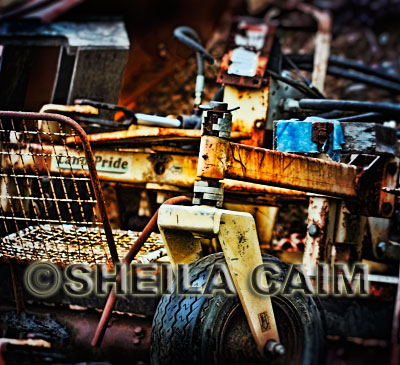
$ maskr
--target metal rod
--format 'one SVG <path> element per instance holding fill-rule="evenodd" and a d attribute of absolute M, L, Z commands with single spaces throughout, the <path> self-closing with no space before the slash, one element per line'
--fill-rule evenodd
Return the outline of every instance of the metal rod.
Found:
<path fill-rule="evenodd" d="M 170 127 L 177 127 L 177 128 L 181 127 L 182 122 L 177 119 L 158 116 L 140 113 L 136 113 L 135 116 L 137 118 L 139 126 L 140 125 L 149 125 L 153 126 Z"/>
<path fill-rule="evenodd" d="M 81 202 L 93 204 L 98 202 L 95 200 L 72 199 L 53 198 L 45 197 L 35 197 L 29 196 L 31 197 L 16 196 L 12 196 L 0 195 L 0 199 L 6 198 L 7 199 L 18 199 L 25 200 L 48 201 L 67 202 L 75 202 L 79 203 Z"/>
<path fill-rule="evenodd" d="M 45 179 L 62 180 L 70 180 L 87 181 L 91 181 L 89 180 L 91 179 L 82 177 L 82 178 L 77 177 L 61 176 L 41 176 L 25 174 L 4 174 L 0 173 L 0 177 L 11 177 L 20 178 L 39 179 L 47 178 Z"/>
<path fill-rule="evenodd" d="M 115 292 L 112 288 L 109 295 L 101 317 L 90 345 L 94 346 L 92 347 L 100 346 L 103 338 L 114 307 L 116 302 L 116 297 Z M 157 224 L 158 212 L 160 210 L 157 210 L 133 245 L 131 247 L 122 262 L 128 266 L 132 261 L 150 235 L 154 230 Z M 191 199 L 185 196 L 178 196 L 167 200 L 162 204 L 177 205 L 191 205 Z M 120 277 L 118 274 L 117 282 L 120 282 Z"/>
<path fill-rule="evenodd" d="M 47 223 L 51 223 L 70 224 L 75 224 L 91 226 L 95 223 L 91 222 L 78 222 L 71 220 L 60 220 L 50 219 L 30 218 L 31 223 L 32 222 Z M 25 218 L 17 217 L 18 216 L 11 217 L 3 215 L 4 216 L 0 216 L 0 218 L 5 219 L 20 221 L 26 221 L 26 219 Z M 97 225 L 101 225 L 100 221 Z"/>

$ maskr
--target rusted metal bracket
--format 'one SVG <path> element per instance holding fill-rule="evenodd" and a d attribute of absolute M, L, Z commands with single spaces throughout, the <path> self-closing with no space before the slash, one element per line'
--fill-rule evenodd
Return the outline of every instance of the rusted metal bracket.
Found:
<path fill-rule="evenodd" d="M 307 227 L 307 233 L 305 241 L 305 249 L 303 257 L 303 263 L 306 269 L 309 274 L 315 274 L 315 268 L 318 262 L 323 262 L 333 264 L 336 262 L 346 262 L 350 264 L 361 260 L 361 247 L 364 234 L 367 217 L 351 214 L 343 200 L 320 196 L 311 196 L 309 200 Z"/>
<path fill-rule="evenodd" d="M 242 144 L 257 146 L 264 146 L 266 140 L 267 118 L 270 108 L 270 100 L 272 99 L 270 89 L 270 85 L 263 86 L 259 89 L 249 88 L 239 88 L 235 86 L 225 85 L 224 92 L 224 102 L 228 103 L 228 105 L 241 105 L 241 109 L 232 114 L 232 135 L 239 132 L 244 133 L 248 133 L 251 137 L 241 141 Z"/>
<path fill-rule="evenodd" d="M 397 187 L 399 159 L 389 156 L 381 156 L 376 158 L 376 163 L 366 168 L 342 163 L 338 163 L 324 160 L 237 144 L 230 142 L 226 162 L 227 166 L 225 176 L 226 178 L 282 187 L 351 200 L 354 205 L 354 210 L 363 215 L 372 216 L 390 217 L 393 211 L 395 196 L 382 191 L 382 187 Z"/>
<path fill-rule="evenodd" d="M 338 212 L 335 238 L 334 243 L 334 251 L 332 255 L 334 261 L 352 263 L 361 261 L 362 251 L 362 243 L 367 221 L 367 217 L 358 215 L 351 214 L 344 201 L 341 201 L 337 208 Z"/>
<path fill-rule="evenodd" d="M 303 258 L 303 263 L 306 270 L 309 274 L 314 274 L 315 269 L 317 262 L 330 262 L 332 255 L 332 249 L 334 241 L 338 200 L 321 196 L 314 196 L 309 199 L 307 226 L 307 233 L 305 241 L 305 248 Z"/>
<path fill-rule="evenodd" d="M 346 198 L 357 198 L 357 193 L 355 185 L 355 180 L 361 168 L 354 166 L 297 155 L 237 144 L 231 142 L 228 149 L 226 178 L 248 181 L 267 185 L 284 187 L 297 190 Z"/>
<path fill-rule="evenodd" d="M 312 142 L 316 143 L 318 151 L 322 153 L 326 153 L 329 149 L 329 138 L 334 128 L 333 123 L 325 122 L 313 122 L 312 125 Z"/>
<path fill-rule="evenodd" d="M 383 156 L 373 157 L 372 162 L 361 170 L 357 176 L 355 181 L 355 185 L 359 199 L 363 202 L 370 216 L 392 217 L 391 216 L 394 210 L 394 205 L 396 196 L 387 192 L 387 189 L 392 189 L 397 188 L 399 173 L 399 157 Z"/>

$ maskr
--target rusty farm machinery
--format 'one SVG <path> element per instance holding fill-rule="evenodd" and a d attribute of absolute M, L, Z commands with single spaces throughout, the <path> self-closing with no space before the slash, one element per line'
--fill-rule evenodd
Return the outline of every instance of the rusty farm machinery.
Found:
<path fill-rule="evenodd" d="M 315 60 L 314 72 L 312 85 L 290 78 L 288 70 L 314 66 L 306 57 L 282 56 L 272 23 L 240 17 L 233 24 L 228 50 L 219 65 L 217 79 L 224 87 L 208 105 L 201 105 L 204 74 L 201 65 L 196 88 L 196 112 L 190 116 L 157 117 L 136 113 L 127 108 L 81 99 L 71 106 L 46 105 L 40 113 L 0 111 L 1 236 L 0 251 L 2 276 L 0 321 L 7 324 L 0 347 L 0 361 L 6 363 L 29 356 L 37 362 L 70 363 L 105 360 L 111 363 L 137 360 L 155 364 L 228 363 L 318 364 L 324 357 L 325 335 L 389 339 L 393 365 L 399 358 L 400 293 L 397 274 L 371 275 L 356 267 L 364 260 L 388 263 L 398 269 L 400 250 L 398 223 L 399 167 L 396 129 L 389 124 L 398 118 L 399 105 L 388 103 L 329 100 L 322 97 L 325 72 L 329 72 L 326 46 L 328 21 L 318 12 L 320 34 Z M 121 264 L 161 262 L 169 262 L 176 279 L 167 295 L 150 297 L 118 296 L 122 273 L 114 272 L 115 286 L 101 295 L 69 296 L 58 291 L 45 298 L 36 297 L 22 285 L 23 275 L 33 262 L 52 263 L 66 276 L 71 265 L 105 264 L 109 270 Z M 156 193 L 159 207 L 141 233 L 112 228 L 100 181 L 117 183 Z M 278 206 L 289 202 L 308 202 L 307 232 L 301 257 L 292 257 L 288 263 L 271 255 L 271 232 Z M 193 30 L 183 27 L 175 32 L 176 37 L 196 50 L 200 65 L 204 60 L 216 67 L 216 62 L 200 44 Z M 213 295 L 198 295 L 216 266 L 223 281 L 215 281 Z M 123 113 L 124 122 L 96 118 L 99 109 Z M 365 317 L 348 324 L 346 314 L 362 309 Z M 188 278 L 179 274 L 184 265 L 190 265 Z M 367 275 L 356 289 L 356 274 Z M 381 323 L 380 330 L 367 325 L 368 320 Z M 187 292 L 177 290 L 185 279 Z M 343 115 L 347 110 L 366 114 Z M 388 298 L 382 301 L 377 293 L 386 293 Z M 251 280 L 259 280 L 256 291 Z M 42 275 L 47 276 L 51 269 L 43 269 Z M 344 281 L 335 283 L 335 274 Z M 98 133 L 98 126 L 109 130 Z M 319 290 L 317 295 L 313 291 L 313 283 Z M 346 297 L 344 287 L 353 297 Z M 68 113 L 76 120 L 59 113 Z M 231 289 L 237 294 L 227 295 Z"/>

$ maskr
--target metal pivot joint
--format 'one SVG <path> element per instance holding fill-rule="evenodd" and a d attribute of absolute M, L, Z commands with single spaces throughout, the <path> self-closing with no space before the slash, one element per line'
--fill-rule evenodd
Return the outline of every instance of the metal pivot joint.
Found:
<path fill-rule="evenodd" d="M 265 353 L 269 353 L 276 356 L 282 356 L 284 355 L 286 351 L 284 346 L 280 343 L 275 340 L 271 339 L 266 342 L 264 349 Z"/>
<path fill-rule="evenodd" d="M 236 109 L 229 110 L 227 103 L 213 101 L 208 105 L 201 105 L 200 109 L 204 111 L 201 134 L 202 135 L 200 147 L 198 170 L 197 171 L 197 180 L 194 185 L 194 191 L 193 204 L 198 205 L 206 205 L 222 207 L 223 201 L 223 184 L 219 181 L 224 178 L 226 167 L 226 162 L 232 123 L 232 116 L 231 111 Z"/>
<path fill-rule="evenodd" d="M 205 115 L 203 116 L 202 127 L 202 136 L 214 136 L 230 140 L 231 127 L 232 125 L 232 116 L 231 111 L 239 109 L 237 108 L 228 110 L 228 104 L 223 102 L 211 101 L 209 105 L 200 105 L 200 109 L 204 111 Z"/>

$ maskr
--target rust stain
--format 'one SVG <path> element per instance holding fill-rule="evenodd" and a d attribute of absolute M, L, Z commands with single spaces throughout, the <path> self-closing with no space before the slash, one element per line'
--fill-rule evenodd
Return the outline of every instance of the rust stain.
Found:
<path fill-rule="evenodd" d="M 88 135 L 88 141 L 93 144 L 98 143 L 103 143 L 128 142 L 135 140 L 143 142 L 143 139 L 161 138 L 164 139 L 170 138 L 171 139 L 192 139 L 196 140 L 201 138 L 201 131 L 192 129 L 164 128 L 153 127 L 145 128 L 131 128 L 121 131 L 94 134 Z M 232 140 L 239 140 L 252 138 L 250 133 L 236 132 L 232 132 L 231 137 Z M 65 140 L 67 144 L 75 143 L 77 140 L 79 143 L 79 137 L 69 137 Z"/>
<path fill-rule="evenodd" d="M 228 152 L 227 169 L 226 177 L 231 179 L 244 180 L 292 189 L 332 195 L 343 197 L 357 197 L 355 182 L 355 178 L 360 168 L 349 165 L 332 162 L 322 161 L 318 159 L 286 153 L 255 147 L 242 145 L 230 142 L 231 147 Z M 328 170 L 331 178 L 327 179 L 326 173 Z M 261 156 L 264 156 L 261 164 Z"/>
<path fill-rule="evenodd" d="M 242 192 L 262 194 L 267 194 L 284 196 L 288 197 L 297 198 L 307 199 L 308 197 L 307 193 L 299 191 L 294 190 L 268 186 L 246 182 L 237 181 L 235 180 L 226 179 L 222 182 L 224 182 L 224 189 L 231 192 Z"/>

